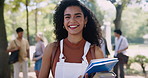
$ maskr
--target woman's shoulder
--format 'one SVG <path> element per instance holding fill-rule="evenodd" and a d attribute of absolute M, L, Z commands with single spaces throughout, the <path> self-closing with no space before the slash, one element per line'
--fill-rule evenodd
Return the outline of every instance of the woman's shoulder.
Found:
<path fill-rule="evenodd" d="M 102 49 L 100 47 L 94 44 L 90 46 L 90 47 L 96 51 L 100 51 Z"/>
<path fill-rule="evenodd" d="M 91 45 L 91 47 L 93 50 L 95 54 L 95 57 L 98 58 L 103 58 L 103 53 L 100 47 L 96 45 Z"/>
<path fill-rule="evenodd" d="M 53 41 L 55 42 L 48 43 L 48 45 L 46 46 L 53 47 L 58 46 L 59 42 L 57 41 Z"/>
<path fill-rule="evenodd" d="M 48 44 L 45 48 L 44 50 L 43 59 L 52 59 L 51 58 L 54 53 L 54 50 L 56 50 L 57 44 L 56 42 L 51 42 L 53 43 L 48 43 Z M 46 61 L 47 61 L 48 60 L 46 60 Z"/>
<path fill-rule="evenodd" d="M 53 49 L 53 48 L 58 46 L 58 42 L 51 42 L 53 43 L 48 43 L 45 49 L 49 50 L 48 51 Z"/>

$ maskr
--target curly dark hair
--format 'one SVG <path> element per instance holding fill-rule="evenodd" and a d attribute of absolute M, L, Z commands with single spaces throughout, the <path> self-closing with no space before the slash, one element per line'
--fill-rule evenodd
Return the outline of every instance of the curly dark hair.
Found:
<path fill-rule="evenodd" d="M 64 19 L 64 12 L 67 7 L 72 6 L 76 6 L 80 7 L 84 15 L 84 19 L 85 18 L 87 17 L 88 21 L 85 28 L 83 30 L 83 37 L 84 39 L 92 44 L 96 44 L 96 45 L 100 46 L 100 42 L 102 37 L 100 25 L 98 21 L 94 15 L 87 7 L 77 0 L 64 0 L 62 1 L 61 1 L 59 5 L 57 5 L 55 12 L 53 21 L 54 23 L 55 28 L 54 32 L 56 36 L 56 39 L 59 41 L 63 39 L 67 38 L 68 34 L 67 30 L 63 28 L 64 24 L 63 25 Z"/>

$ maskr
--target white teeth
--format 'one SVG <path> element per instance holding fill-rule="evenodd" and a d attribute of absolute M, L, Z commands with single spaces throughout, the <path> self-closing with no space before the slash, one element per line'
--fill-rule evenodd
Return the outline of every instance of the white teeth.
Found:
<path fill-rule="evenodd" d="M 72 27 L 77 27 L 77 25 L 73 26 L 69 26 Z"/>

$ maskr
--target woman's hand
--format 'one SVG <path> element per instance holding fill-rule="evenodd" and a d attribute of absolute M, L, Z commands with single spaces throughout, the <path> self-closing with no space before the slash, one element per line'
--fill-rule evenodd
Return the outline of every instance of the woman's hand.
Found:
<path fill-rule="evenodd" d="M 118 50 L 117 53 L 121 53 L 121 50 Z"/>
<path fill-rule="evenodd" d="M 35 58 L 33 58 L 33 61 L 37 61 L 37 59 Z"/>
<path fill-rule="evenodd" d="M 88 74 L 86 73 L 84 76 L 84 78 L 88 78 Z M 81 75 L 77 78 L 83 78 L 83 76 Z"/>

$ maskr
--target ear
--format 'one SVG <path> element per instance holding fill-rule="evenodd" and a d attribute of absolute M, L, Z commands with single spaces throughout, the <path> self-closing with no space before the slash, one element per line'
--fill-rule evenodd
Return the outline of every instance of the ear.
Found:
<path fill-rule="evenodd" d="M 86 16 L 84 19 L 84 23 L 86 26 L 88 19 Z"/>

